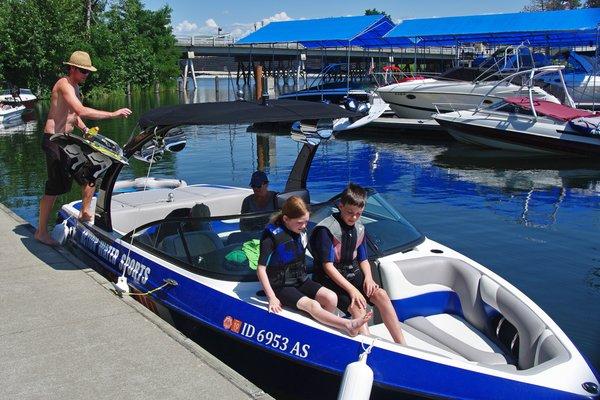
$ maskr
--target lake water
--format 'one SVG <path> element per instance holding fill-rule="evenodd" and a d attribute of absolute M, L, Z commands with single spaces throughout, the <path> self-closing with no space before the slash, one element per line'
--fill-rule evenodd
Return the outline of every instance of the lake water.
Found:
<path fill-rule="evenodd" d="M 600 368 L 600 165 L 598 160 L 563 159 L 556 157 L 534 157 L 472 147 L 460 144 L 441 134 L 382 134 L 375 132 L 360 132 L 328 142 L 318 151 L 309 176 L 309 188 L 315 199 L 323 199 L 340 191 L 349 180 L 377 189 L 408 219 L 431 239 L 441 242 L 489 267 L 525 293 L 552 317 L 596 367 Z M 190 183 L 209 183 L 247 186 L 252 171 L 259 167 L 267 170 L 273 190 L 282 190 L 288 173 L 300 147 L 285 132 L 270 134 L 246 132 L 246 126 L 198 128 L 189 138 L 187 148 L 179 154 L 167 154 L 154 168 L 151 175 L 158 177 L 178 177 Z M 0 201 L 37 226 L 37 206 L 46 178 L 45 161 L 40 148 L 42 127 L 47 113 L 48 102 L 41 102 L 25 124 L 13 127 L 0 127 Z M 88 106 L 109 110 L 129 106 L 135 113 L 127 120 L 98 121 L 101 133 L 123 144 L 136 128 L 136 122 L 142 113 L 154 107 L 188 101 L 214 101 L 216 97 L 214 80 L 202 80 L 195 98 L 183 98 L 177 93 L 153 93 L 89 102 Z M 122 175 L 127 178 L 146 175 L 148 165 L 135 161 Z M 59 198 L 56 206 L 80 197 L 79 189 L 75 186 L 71 192 Z M 227 80 L 221 79 L 218 98 L 225 101 L 228 96 Z"/>

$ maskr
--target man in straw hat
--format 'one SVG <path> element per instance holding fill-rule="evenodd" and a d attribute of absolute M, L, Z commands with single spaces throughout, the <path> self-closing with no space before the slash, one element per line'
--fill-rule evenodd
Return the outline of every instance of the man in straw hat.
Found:
<path fill-rule="evenodd" d="M 63 63 L 68 66 L 68 74 L 57 81 L 52 90 L 50 108 L 44 130 L 42 148 L 46 155 L 48 178 L 45 185 L 45 192 L 40 202 L 39 225 L 34 237 L 39 241 L 49 245 L 59 244 L 48 234 L 47 227 L 50 213 L 57 196 L 69 192 L 73 178 L 65 170 L 62 164 L 64 159 L 58 146 L 48 139 L 55 133 L 71 133 L 75 126 L 87 133 L 88 129 L 81 118 L 97 120 L 122 117 L 126 118 L 131 114 L 131 110 L 124 108 L 111 112 L 93 109 L 82 104 L 79 89 L 79 85 L 85 81 L 91 72 L 98 71 L 92 64 L 88 53 L 81 51 L 74 51 L 67 62 Z M 90 208 L 91 201 L 95 187 L 85 184 L 82 188 L 82 204 L 80 216 L 81 221 L 88 221 L 92 219 L 92 214 Z"/>

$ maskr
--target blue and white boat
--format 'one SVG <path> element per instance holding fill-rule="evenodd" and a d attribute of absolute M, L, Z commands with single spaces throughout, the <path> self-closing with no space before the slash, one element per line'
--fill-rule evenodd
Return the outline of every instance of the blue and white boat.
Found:
<path fill-rule="evenodd" d="M 59 212 L 67 228 L 69 242 L 97 261 L 103 271 L 119 279 L 120 289 L 149 293 L 148 302 L 165 317 L 181 316 L 200 331 L 215 332 L 225 344 L 235 342 L 240 348 L 274 358 L 301 370 L 309 369 L 324 380 L 339 381 L 347 365 L 355 361 L 366 346 L 372 346 L 367 362 L 374 373 L 374 394 L 388 398 L 405 397 L 487 399 L 599 399 L 599 375 L 555 322 L 531 300 L 507 281 L 479 263 L 425 236 L 409 223 L 378 194 L 372 190 L 362 219 L 366 228 L 373 275 L 390 296 L 402 325 L 407 345 L 395 344 L 377 315 L 370 324 L 371 336 L 350 336 L 317 322 L 299 311 L 287 309 L 278 314 L 269 313 L 266 298 L 244 251 L 244 244 L 261 232 L 240 230 L 242 218 L 265 218 L 264 214 L 239 214 L 242 201 L 251 191 L 245 188 L 204 184 L 113 194 L 113 188 L 123 164 L 112 164 L 97 184 L 99 189 L 93 222 L 78 223 L 80 201 L 64 205 Z M 321 104 L 291 101 L 282 112 L 235 103 L 196 104 L 159 108 L 144 115 L 139 123 L 143 130 L 124 146 L 125 156 L 130 157 L 150 147 L 169 147 L 171 137 L 177 137 L 181 146 L 180 126 L 282 120 L 286 118 L 321 119 L 315 126 L 304 125 L 293 137 L 303 143 L 279 201 L 293 194 L 309 198 L 306 182 L 310 165 L 320 143 L 331 135 L 331 123 L 322 119 L 342 116 L 342 108 Z M 310 228 L 337 210 L 335 197 L 328 201 L 312 205 Z M 205 203 L 211 214 L 200 218 L 174 217 L 177 213 L 184 215 L 197 203 Z M 310 112 L 301 112 L 299 103 L 311 104 Z"/>

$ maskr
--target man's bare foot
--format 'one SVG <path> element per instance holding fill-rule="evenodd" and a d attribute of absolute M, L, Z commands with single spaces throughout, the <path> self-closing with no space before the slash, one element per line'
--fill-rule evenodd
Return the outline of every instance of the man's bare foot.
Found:
<path fill-rule="evenodd" d="M 91 213 L 84 211 L 80 213 L 79 218 L 78 218 L 80 222 L 88 222 L 92 221 L 94 216 Z"/>
<path fill-rule="evenodd" d="M 46 245 L 54 247 L 54 246 L 58 246 L 61 244 L 55 240 L 50 236 L 48 232 L 41 232 L 38 230 L 35 231 L 34 237 L 36 240 Z"/>
<path fill-rule="evenodd" d="M 357 318 L 347 321 L 345 329 L 350 336 L 356 336 L 359 332 L 361 327 L 371 319 L 373 315 L 373 311 L 369 311 L 369 312 L 365 314 L 365 316 Z"/>

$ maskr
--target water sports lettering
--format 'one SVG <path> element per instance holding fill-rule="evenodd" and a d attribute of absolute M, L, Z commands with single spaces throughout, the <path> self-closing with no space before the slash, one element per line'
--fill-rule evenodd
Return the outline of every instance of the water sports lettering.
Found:
<path fill-rule="evenodd" d="M 138 283 L 145 284 L 150 276 L 151 269 L 142 263 L 130 257 L 129 254 L 120 254 L 119 249 L 97 238 L 94 234 L 87 230 L 82 230 L 80 234 L 75 237 L 79 244 L 100 258 L 114 266 L 118 267 L 121 272 L 125 270 L 125 274 Z"/>
<path fill-rule="evenodd" d="M 267 347 L 283 351 L 301 358 L 307 358 L 309 354 L 310 345 L 296 341 L 292 341 L 287 337 L 265 329 L 257 329 L 254 325 L 234 318 L 230 316 L 226 316 L 223 321 L 223 326 L 225 329 L 253 340 Z"/>

